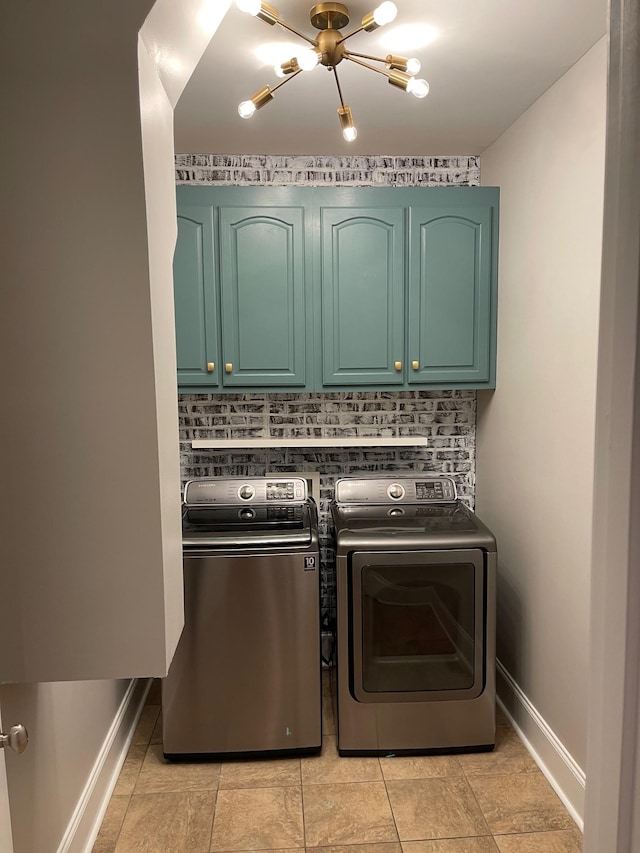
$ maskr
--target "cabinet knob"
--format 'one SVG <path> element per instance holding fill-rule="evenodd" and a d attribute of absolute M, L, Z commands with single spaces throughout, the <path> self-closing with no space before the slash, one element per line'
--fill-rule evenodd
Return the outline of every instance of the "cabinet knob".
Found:
<path fill-rule="evenodd" d="M 228 374 L 232 373 L 233 369 L 233 367 L 232 363 L 225 363 L 225 372 Z"/>
<path fill-rule="evenodd" d="M 419 361 L 415 360 L 413 361 L 412 362 L 412 369 L 414 370 L 418 370 L 419 368 Z"/>
<path fill-rule="evenodd" d="M 213 372 L 215 368 L 215 363 L 213 362 L 208 362 L 207 365 L 207 371 L 209 372 Z"/>
<path fill-rule="evenodd" d="M 400 361 L 396 361 L 394 365 L 396 371 L 401 371 L 402 369 L 402 362 Z"/>

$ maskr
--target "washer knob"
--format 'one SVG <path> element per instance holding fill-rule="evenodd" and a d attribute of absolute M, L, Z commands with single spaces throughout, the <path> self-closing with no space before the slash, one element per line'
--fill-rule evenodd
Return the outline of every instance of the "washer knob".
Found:
<path fill-rule="evenodd" d="M 244 484 L 239 488 L 238 493 L 239 497 L 244 500 L 249 500 L 254 496 L 255 492 L 255 488 L 250 484 Z"/>
<path fill-rule="evenodd" d="M 387 490 L 387 494 L 391 499 L 398 500 L 405 496 L 405 490 L 401 484 L 397 483 L 392 483 Z"/>

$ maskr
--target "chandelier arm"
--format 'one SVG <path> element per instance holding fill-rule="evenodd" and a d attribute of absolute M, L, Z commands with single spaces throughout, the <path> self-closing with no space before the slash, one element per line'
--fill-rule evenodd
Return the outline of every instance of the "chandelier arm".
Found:
<path fill-rule="evenodd" d="M 367 63 L 355 58 L 353 54 L 346 52 L 344 53 L 343 58 L 362 66 L 376 72 L 381 74 L 389 79 L 393 76 L 385 71 Z"/>
<path fill-rule="evenodd" d="M 333 67 L 333 71 L 337 87 L 341 105 L 344 109 L 345 105 L 341 88 L 335 65 Z"/>
<path fill-rule="evenodd" d="M 270 88 L 271 93 L 275 92 L 279 88 L 302 72 L 303 69 L 299 69 L 293 72 L 287 76 L 282 79 L 278 84 Z"/>
<path fill-rule="evenodd" d="M 300 32 L 296 29 L 285 22 L 278 18 L 276 22 L 278 24 L 285 29 L 293 33 L 315 47 L 317 47 L 317 41 L 312 39 Z"/>
<path fill-rule="evenodd" d="M 366 28 L 362 25 L 350 33 L 349 33 L 338 41 L 337 44 L 341 44 L 354 35 L 364 30 Z"/>
<path fill-rule="evenodd" d="M 358 57 L 383 63 L 387 62 L 386 57 L 378 57 L 370 55 L 345 50 L 343 54 L 343 58 L 348 58 L 352 56 Z"/>

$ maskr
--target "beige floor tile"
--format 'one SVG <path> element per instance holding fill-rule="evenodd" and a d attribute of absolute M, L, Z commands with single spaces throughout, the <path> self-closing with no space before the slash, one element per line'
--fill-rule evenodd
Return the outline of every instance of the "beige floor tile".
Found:
<path fill-rule="evenodd" d="M 129 797 L 124 796 L 112 796 L 110 802 L 102 822 L 98 836 L 92 849 L 92 853 L 114 853 L 117 841 L 129 802 Z"/>
<path fill-rule="evenodd" d="M 149 743 L 160 713 L 160 706 L 146 705 L 142 710 L 140 718 L 136 727 L 132 741 L 133 744 L 147 746 Z"/>
<path fill-rule="evenodd" d="M 216 792 L 182 792 L 165 794 L 135 795 L 131 798 L 114 853 L 204 853 L 208 850 L 215 805 Z"/>
<path fill-rule="evenodd" d="M 498 853 L 498 848 L 491 835 L 481 837 L 472 837 L 453 839 L 443 839 L 428 841 L 419 841 L 403 842 L 402 847 L 403 853 Z"/>
<path fill-rule="evenodd" d="M 499 775 L 529 772 L 538 772 L 538 767 L 513 728 L 497 727 L 496 732 L 496 746 L 493 752 L 469 753 L 458 756 L 464 773 L 469 777 L 480 775 Z"/>
<path fill-rule="evenodd" d="M 128 796 L 132 794 L 145 757 L 146 747 L 142 745 L 131 745 L 129 750 L 113 792 L 114 796 Z"/>
<path fill-rule="evenodd" d="M 303 785 L 304 815 L 307 847 L 393 841 L 398 840 L 384 782 L 347 783 L 328 785 Z"/>
<path fill-rule="evenodd" d="M 496 841 L 500 853 L 582 853 L 582 835 L 577 828 L 569 830 L 512 835 L 497 836 Z"/>
<path fill-rule="evenodd" d="M 302 784 L 326 784 L 375 781 L 383 779 L 378 758 L 374 757 L 339 757 L 336 745 L 336 737 L 332 735 L 326 735 L 323 739 L 323 745 L 321 755 L 302 757 L 301 762 Z"/>
<path fill-rule="evenodd" d="M 512 774 L 500 776 L 470 776 L 468 780 L 484 814 L 492 834 L 523 833 L 567 829 L 572 829 L 575 825 L 555 793 L 541 772 Z"/>
<path fill-rule="evenodd" d="M 389 843 L 357 844 L 352 845 L 340 846 L 306 847 L 306 853 L 402 853 L 402 849 L 399 842 L 391 842 Z"/>
<path fill-rule="evenodd" d="M 452 776 L 462 776 L 463 772 L 457 756 L 453 755 L 436 755 L 432 756 L 399 756 L 391 758 L 380 758 L 380 765 L 385 780 L 415 779 Z"/>
<path fill-rule="evenodd" d="M 300 785 L 300 758 L 287 759 L 231 762 L 223 762 L 221 766 L 219 788 L 224 789 L 232 789 L 262 787 L 282 787 Z"/>
<path fill-rule="evenodd" d="M 243 850 L 270 850 L 278 848 L 298 848 L 304 845 L 304 833 L 302 811 L 301 788 L 291 787 L 219 790 L 210 849 L 226 853 Z"/>
<path fill-rule="evenodd" d="M 150 745 L 146 753 L 143 764 L 137 779 L 134 791 L 135 795 L 158 793 L 216 790 L 219 784 L 220 764 L 211 762 L 179 763 L 164 760 L 162 745 Z"/>
<path fill-rule="evenodd" d="M 402 841 L 424 840 L 484 835 L 490 834 L 483 816 L 468 783 L 464 778 L 448 777 L 413 780 L 391 781 L 386 783 L 399 836 Z"/>

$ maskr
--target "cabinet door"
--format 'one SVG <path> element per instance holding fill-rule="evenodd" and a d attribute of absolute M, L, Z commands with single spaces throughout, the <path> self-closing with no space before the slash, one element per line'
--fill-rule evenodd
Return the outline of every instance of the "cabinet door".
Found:
<path fill-rule="evenodd" d="M 305 304 L 304 215 L 303 207 L 221 207 L 219 212 L 220 234 L 220 278 L 224 369 L 223 382 L 224 386 L 305 386 L 305 349 L 306 327 Z"/>
<path fill-rule="evenodd" d="M 488 383 L 492 381 L 491 336 L 492 265 L 492 208 L 488 206 L 468 206 L 464 207 L 410 208 L 410 237 L 409 260 L 410 265 L 409 310 L 408 383 Z"/>
<path fill-rule="evenodd" d="M 404 335 L 404 212 L 402 208 L 323 208 L 320 213 L 322 311 L 322 357 L 324 385 L 398 385 L 403 383 Z"/>
<path fill-rule="evenodd" d="M 178 233 L 174 258 L 174 288 L 178 379 L 178 386 L 193 386 L 216 387 L 219 383 L 216 288 L 213 237 L 213 207 L 209 205 L 181 205 L 178 212 Z"/>

